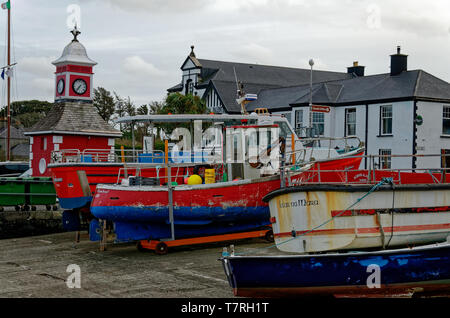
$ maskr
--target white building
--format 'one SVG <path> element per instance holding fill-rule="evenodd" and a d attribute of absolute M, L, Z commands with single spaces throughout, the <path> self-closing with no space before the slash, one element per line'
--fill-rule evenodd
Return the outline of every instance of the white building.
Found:
<path fill-rule="evenodd" d="M 285 115 L 294 127 L 299 129 L 299 135 L 304 134 L 304 127 L 312 127 L 319 135 L 335 137 L 356 136 L 366 145 L 366 155 L 411 155 L 450 154 L 450 84 L 422 70 L 407 70 L 407 55 L 401 54 L 398 46 L 396 54 L 391 55 L 390 73 L 364 76 L 364 67 L 355 62 L 345 73 L 312 70 L 313 85 L 310 91 L 310 82 L 311 70 L 252 64 L 196 59 L 192 45 L 190 54 L 181 66 L 183 80 L 177 85 L 167 90 L 170 92 L 190 93 L 202 97 L 211 111 L 215 113 L 240 113 L 242 107 L 236 102 L 238 82 L 243 84 L 245 93 L 257 94 L 259 99 L 247 105 L 247 110 L 251 111 L 257 108 L 266 108 L 272 113 Z M 443 166 L 450 167 L 450 157 L 443 161 L 441 157 L 395 157 L 391 159 L 377 159 L 376 165 L 380 167 L 401 168 L 437 168 Z M 325 105 L 331 110 L 327 113 L 314 112 L 310 122 L 309 103 L 311 96 L 313 105 Z M 367 168 L 369 163 L 364 159 L 362 168 Z"/>
<path fill-rule="evenodd" d="M 309 103 L 312 94 L 312 104 L 329 106 L 329 113 L 313 112 L 312 126 L 319 135 L 336 137 L 357 136 L 365 145 L 367 155 L 412 155 L 450 154 L 450 84 L 422 70 L 407 70 L 407 55 L 401 54 L 399 47 L 397 53 L 391 56 L 391 73 L 364 76 L 364 66 L 358 66 L 356 62 L 348 71 L 354 74 L 353 78 L 316 83 L 311 88 L 307 85 L 277 89 L 265 89 L 258 92 L 258 100 L 251 103 L 247 109 L 251 110 L 260 107 L 267 107 L 271 113 L 283 114 L 290 119 L 293 126 L 299 128 L 310 126 Z M 410 157 L 395 157 L 391 159 L 377 158 L 376 167 L 399 168 L 438 168 L 442 166 L 450 167 L 450 157 L 444 161 L 440 156 Z M 364 167 L 368 168 L 368 162 L 363 162 Z"/>

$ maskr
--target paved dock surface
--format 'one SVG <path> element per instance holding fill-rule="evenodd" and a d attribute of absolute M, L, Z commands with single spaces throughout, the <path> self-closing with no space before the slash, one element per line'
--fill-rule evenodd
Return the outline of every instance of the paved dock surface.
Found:
<path fill-rule="evenodd" d="M 227 298 L 234 297 L 232 290 L 229 286 L 219 258 L 223 247 L 233 243 L 227 242 L 176 248 L 165 255 L 158 255 L 151 251 L 139 252 L 134 244 L 109 244 L 106 251 L 100 251 L 98 242 L 90 242 L 87 232 L 82 232 L 80 242 L 75 244 L 75 232 L 37 236 L 0 240 L 0 297 L 43 297 L 47 298 L 60 297 L 92 297 L 107 298 L 111 297 L 124 298 L 128 297 L 139 298 L 155 297 L 162 298 Z M 241 252 L 264 249 L 273 244 L 261 239 L 249 239 L 235 243 L 236 252 Z M 66 272 L 71 264 L 78 265 L 80 270 L 80 288 L 68 288 L 66 282 L 73 271 Z"/>

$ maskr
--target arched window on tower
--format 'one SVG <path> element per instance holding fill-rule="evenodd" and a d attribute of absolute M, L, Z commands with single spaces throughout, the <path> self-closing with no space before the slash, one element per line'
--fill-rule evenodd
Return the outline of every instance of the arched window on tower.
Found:
<path fill-rule="evenodd" d="M 192 80 L 193 79 L 188 79 L 186 82 L 185 91 L 185 95 L 189 94 L 193 94 L 194 88 L 194 84 Z"/>

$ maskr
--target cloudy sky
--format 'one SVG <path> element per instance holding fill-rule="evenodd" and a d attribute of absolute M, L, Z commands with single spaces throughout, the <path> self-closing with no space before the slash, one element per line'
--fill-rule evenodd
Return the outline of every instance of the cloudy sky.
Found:
<path fill-rule="evenodd" d="M 69 31 L 76 19 L 82 33 L 78 39 L 86 47 L 89 57 L 96 61 L 94 86 L 101 86 L 124 97 L 128 96 L 138 105 L 164 99 L 166 89 L 181 81 L 180 66 L 190 51 L 190 46 L 194 45 L 197 58 L 304 68 L 309 69 L 308 60 L 313 57 L 316 69 L 338 71 L 343 71 L 355 61 L 365 66 L 367 75 L 389 72 L 389 55 L 395 53 L 397 44 L 402 47 L 402 53 L 409 54 L 408 69 L 422 69 L 450 83 L 450 0 L 408 0 L 188 0 L 12 0 L 13 62 L 17 62 L 12 92 L 14 100 L 37 99 L 53 101 L 54 87 L 54 66 L 50 63 L 60 56 L 64 47 L 73 39 Z M 6 10 L 0 10 L 0 33 L 1 57 L 6 65 Z M 5 85 L 3 85 L 2 100 L 4 104 Z"/>

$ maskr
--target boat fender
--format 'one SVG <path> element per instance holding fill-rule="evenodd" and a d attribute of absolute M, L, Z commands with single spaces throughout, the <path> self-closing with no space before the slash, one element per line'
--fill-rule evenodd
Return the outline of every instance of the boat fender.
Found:
<path fill-rule="evenodd" d="M 191 175 L 188 179 L 188 184 L 191 185 L 202 184 L 203 182 L 202 178 L 198 175 L 194 174 L 195 175 Z"/>
<path fill-rule="evenodd" d="M 291 232 L 292 237 L 294 237 L 294 239 L 297 235 L 295 230 L 293 229 Z"/>

